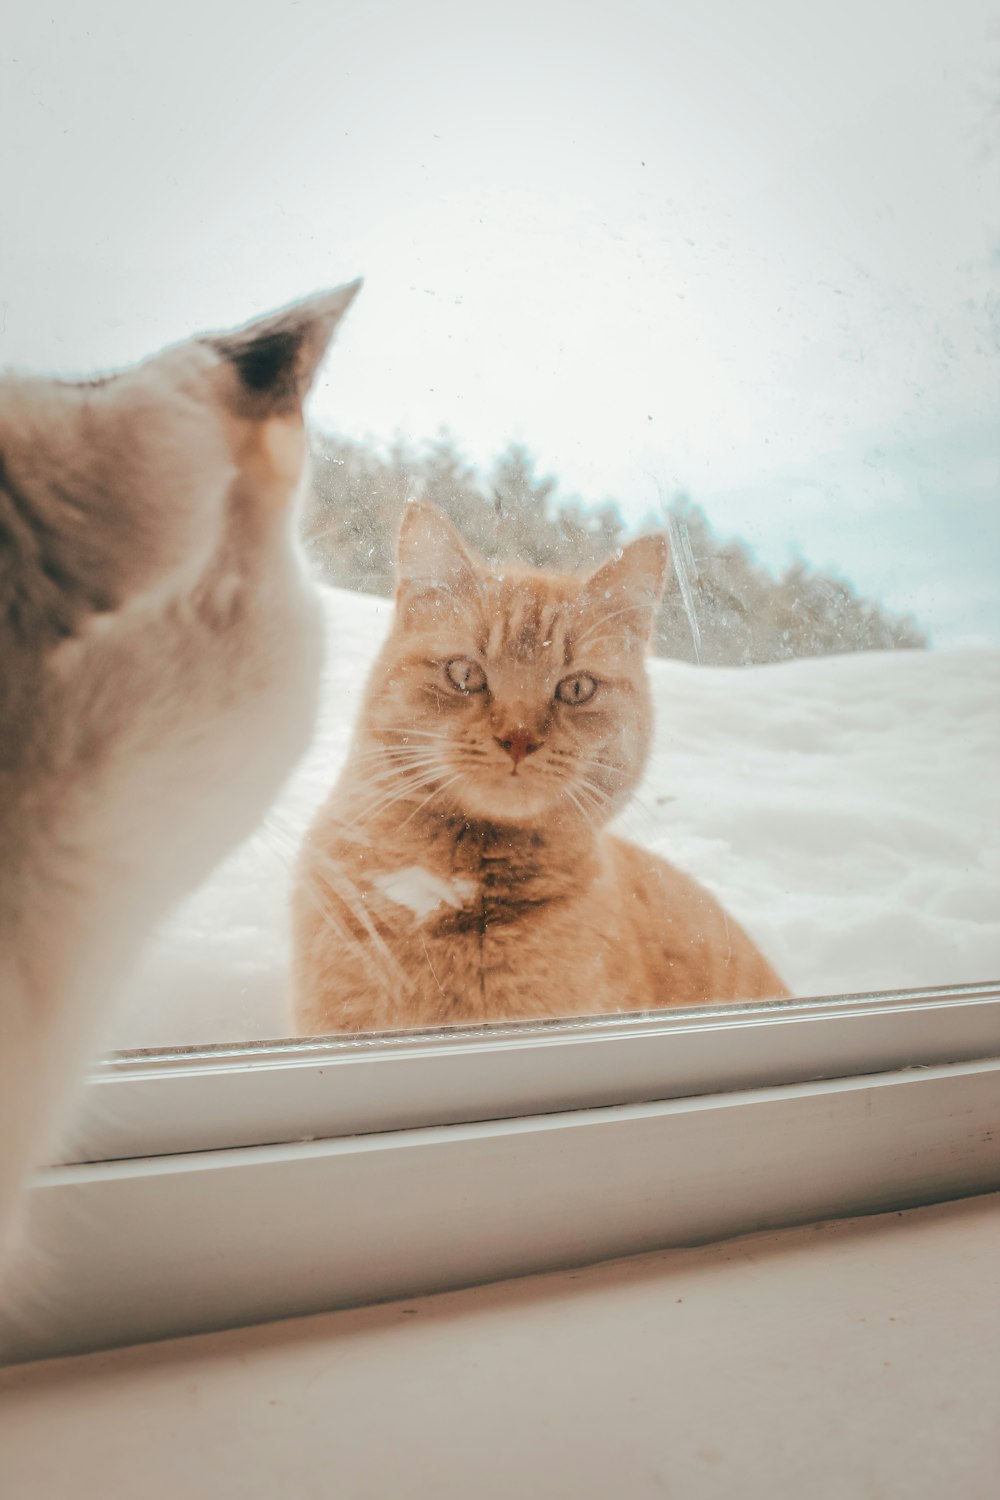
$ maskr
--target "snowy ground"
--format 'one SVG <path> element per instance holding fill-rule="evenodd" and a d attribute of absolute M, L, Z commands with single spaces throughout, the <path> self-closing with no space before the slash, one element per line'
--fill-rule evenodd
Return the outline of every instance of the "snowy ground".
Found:
<path fill-rule="evenodd" d="M 748 669 L 704 669 L 662 660 L 651 663 L 657 707 L 657 745 L 644 785 L 619 824 L 625 834 L 658 850 L 711 886 L 751 931 L 797 995 L 814 995 L 992 979 L 1000 976 L 1000 650 L 861 654 Z M 329 594 L 331 645 L 322 717 L 313 745 L 261 832 L 234 854 L 164 927 L 134 978 L 110 1043 L 121 1048 L 285 1036 L 286 913 L 289 865 L 300 834 L 337 773 L 363 683 L 392 610 L 387 602 L 333 590 Z"/>

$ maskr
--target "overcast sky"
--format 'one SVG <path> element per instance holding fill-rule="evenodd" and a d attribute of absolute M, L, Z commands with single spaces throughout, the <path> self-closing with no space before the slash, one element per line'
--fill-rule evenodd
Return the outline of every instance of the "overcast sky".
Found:
<path fill-rule="evenodd" d="M 1000 640 L 1000 30 L 996 0 L 822 0 L 630 0 L 500 4 L 174 1 L 168 6 L 7 0 L 0 46 L 0 363 L 73 372 L 122 363 L 197 329 L 220 326 L 360 272 L 368 281 L 314 400 L 315 419 L 346 434 L 431 436 L 443 425 L 481 463 L 517 436 L 569 490 L 595 500 L 612 493 L 636 522 L 680 485 L 704 504 L 717 531 L 745 536 L 772 565 L 797 554 L 840 572 L 893 608 L 914 609 L 940 644 Z"/>

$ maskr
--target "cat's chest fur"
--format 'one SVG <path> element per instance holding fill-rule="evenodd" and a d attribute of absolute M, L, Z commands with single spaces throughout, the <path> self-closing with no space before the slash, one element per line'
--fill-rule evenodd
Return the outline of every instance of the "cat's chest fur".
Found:
<path fill-rule="evenodd" d="M 416 864 L 406 842 L 382 841 L 374 867 L 369 860 L 369 883 L 394 903 L 405 907 L 435 935 L 449 936 L 469 930 L 510 926 L 530 911 L 540 912 L 579 894 L 597 863 L 592 852 L 582 849 L 567 850 L 554 845 L 536 831 L 457 819 L 443 819 L 422 842 Z"/>
<path fill-rule="evenodd" d="M 336 873 L 331 883 L 336 917 L 352 930 L 360 946 L 342 943 L 338 982 L 349 1018 L 351 990 L 381 993 L 379 1025 L 432 1024 L 536 1012 L 539 970 L 586 939 L 580 933 L 580 911 L 590 897 L 601 864 L 597 842 L 561 848 L 534 831 L 455 819 L 442 819 L 417 843 L 402 835 L 338 848 L 338 873 L 349 881 L 338 890 Z"/>

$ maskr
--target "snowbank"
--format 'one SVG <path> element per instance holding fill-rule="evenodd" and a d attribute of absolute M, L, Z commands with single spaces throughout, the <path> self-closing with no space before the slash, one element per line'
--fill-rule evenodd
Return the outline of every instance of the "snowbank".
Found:
<path fill-rule="evenodd" d="M 620 826 L 625 835 L 655 848 L 708 884 L 747 926 L 797 995 L 815 995 L 991 979 L 1000 975 L 1000 803 L 996 794 L 1000 744 L 1000 650 L 855 654 L 755 668 L 707 669 L 662 660 L 651 663 L 657 707 L 657 737 L 652 766 Z M 134 977 L 110 1042 L 120 1048 L 286 1036 L 287 895 L 290 865 L 300 834 L 338 772 L 364 681 L 392 611 L 388 602 L 341 591 L 327 592 L 331 643 L 320 724 L 310 751 L 267 821 L 164 926 Z"/>

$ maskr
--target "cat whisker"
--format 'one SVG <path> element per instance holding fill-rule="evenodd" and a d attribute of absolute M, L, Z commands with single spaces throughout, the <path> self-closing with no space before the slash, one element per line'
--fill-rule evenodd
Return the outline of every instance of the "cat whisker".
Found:
<path fill-rule="evenodd" d="M 354 784 L 354 788 L 361 798 L 356 817 L 346 826 L 354 826 L 360 818 L 368 816 L 388 799 L 387 792 L 400 795 L 419 789 L 431 779 L 441 774 L 437 768 L 417 767 L 402 773 L 397 770 L 370 774 Z"/>
<path fill-rule="evenodd" d="M 392 788 L 389 793 L 371 799 L 359 808 L 357 815 L 344 825 L 349 829 L 356 829 L 364 822 L 374 822 L 399 802 L 411 797 L 439 778 L 435 776 L 413 782 L 401 789 Z"/>
<path fill-rule="evenodd" d="M 576 808 L 584 819 L 589 821 L 588 813 L 585 807 L 581 802 L 572 788 L 565 785 L 562 789 L 561 795 L 569 800 Z"/>
<path fill-rule="evenodd" d="M 370 767 L 358 778 L 352 778 L 352 784 L 360 791 L 373 787 L 380 787 L 390 784 L 402 787 L 413 777 L 418 777 L 426 773 L 444 770 L 435 759 L 417 762 Z"/>
<path fill-rule="evenodd" d="M 588 819 L 592 819 L 601 809 L 592 796 L 577 782 L 575 789 L 575 795 L 587 813 Z"/>
<path fill-rule="evenodd" d="M 407 990 L 412 989 L 413 981 L 399 963 L 379 931 L 356 884 L 338 862 L 326 855 L 317 852 L 314 856 L 322 872 L 321 878 L 332 896 L 342 904 L 367 935 L 384 968 Z M 315 882 L 310 882 L 309 890 L 324 919 L 347 945 L 360 955 L 367 966 L 371 967 L 371 955 L 365 944 L 357 939 L 328 902 L 324 902 L 315 889 Z"/>
<path fill-rule="evenodd" d="M 587 778 L 576 779 L 575 786 L 576 793 L 583 800 L 593 816 L 602 816 L 612 804 L 612 798 L 601 788 Z"/>
<path fill-rule="evenodd" d="M 572 644 L 575 649 L 588 640 L 595 630 L 607 622 L 623 615 L 637 612 L 648 608 L 645 604 L 635 603 L 601 616 L 596 620 L 583 632 L 573 640 Z"/>
<path fill-rule="evenodd" d="M 351 757 L 352 763 L 366 760 L 397 756 L 417 755 L 421 754 L 428 755 L 435 753 L 433 747 L 424 745 L 414 746 L 387 744 L 356 752 Z"/>
<path fill-rule="evenodd" d="M 435 788 L 403 821 L 398 827 L 403 828 L 436 797 L 441 795 L 461 779 L 461 772 L 453 776 L 439 787 Z"/>
<path fill-rule="evenodd" d="M 432 773 L 410 779 L 405 786 L 395 791 L 393 795 L 376 801 L 373 805 L 362 807 L 354 820 L 346 826 L 355 827 L 362 818 L 371 819 L 382 816 L 388 809 L 434 782 L 439 781 L 442 773 L 439 769 Z"/>
<path fill-rule="evenodd" d="M 629 798 L 630 803 L 634 803 L 644 810 L 647 815 L 650 819 L 655 819 L 657 815 L 654 811 L 649 802 L 634 792 L 631 792 Z"/>
<path fill-rule="evenodd" d="M 616 760 L 608 760 L 596 755 L 584 756 L 584 763 L 588 765 L 603 767 L 618 770 L 623 770 L 624 768 L 621 762 Z"/>
<path fill-rule="evenodd" d="M 363 765 L 388 774 L 392 774 L 405 769 L 409 764 L 442 764 L 441 752 L 431 749 L 420 749 L 397 751 L 385 751 L 378 755 L 369 757 L 362 761 L 361 756 L 351 760 L 350 765 Z"/>
<path fill-rule="evenodd" d="M 366 756 L 370 760 L 381 760 L 393 763 L 420 758 L 440 761 L 444 753 L 442 749 L 432 744 L 422 744 L 413 746 L 386 746 L 379 752 Z"/>
<path fill-rule="evenodd" d="M 599 795 L 610 800 L 611 792 L 592 777 L 584 775 L 581 778 L 581 784 L 589 788 Z"/>

